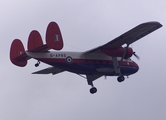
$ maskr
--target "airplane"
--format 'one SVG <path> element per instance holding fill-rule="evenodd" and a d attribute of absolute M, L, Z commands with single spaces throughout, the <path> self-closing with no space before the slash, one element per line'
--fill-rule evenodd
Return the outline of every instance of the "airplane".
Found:
<path fill-rule="evenodd" d="M 27 50 L 25 51 L 24 47 L 20 39 L 14 39 L 11 45 L 10 52 L 10 59 L 13 64 L 20 67 L 25 67 L 29 59 L 33 58 L 37 60 L 36 67 L 38 67 L 41 61 L 42 62 L 52 66 L 45 69 L 40 70 L 31 74 L 50 74 L 54 75 L 66 71 L 74 73 L 86 79 L 89 86 L 91 86 L 90 93 L 93 94 L 97 92 L 97 88 L 93 85 L 93 81 L 103 76 L 107 77 L 108 76 L 117 76 L 117 81 L 122 83 L 125 79 L 124 75 L 127 77 L 135 73 L 139 70 L 139 66 L 131 59 L 132 55 L 139 59 L 133 50 L 129 45 L 135 42 L 145 36 L 162 27 L 162 24 L 156 21 L 147 22 L 140 24 L 132 29 L 105 44 L 87 51 L 82 52 L 78 52 L 60 51 L 64 45 L 62 35 L 59 27 L 56 22 L 53 21 L 48 24 L 46 31 L 46 35 L 45 37 L 46 41 L 45 45 L 40 34 L 37 30 L 32 30 L 29 35 L 28 39 Z M 51 51 L 51 49 L 54 50 L 55 51 Z"/>

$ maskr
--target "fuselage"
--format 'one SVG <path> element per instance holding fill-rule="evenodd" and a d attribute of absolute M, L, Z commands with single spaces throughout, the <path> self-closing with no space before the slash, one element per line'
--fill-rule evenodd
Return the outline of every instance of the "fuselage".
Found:
<path fill-rule="evenodd" d="M 84 54 L 84 52 L 61 52 L 51 51 L 49 52 L 36 52 L 38 53 L 32 52 L 27 52 L 27 54 L 28 56 L 33 58 L 50 65 L 56 67 L 60 68 L 66 71 L 72 72 L 78 74 L 82 74 L 89 75 L 96 74 L 110 76 L 116 76 L 120 75 L 115 72 L 115 67 L 113 64 L 113 62 L 112 57 L 105 54 L 101 52 L 97 53 L 88 53 Z M 137 72 L 139 69 L 138 65 L 133 61 L 130 59 L 124 60 L 126 59 L 124 59 L 121 64 L 120 67 L 121 74 L 124 75 L 128 76 Z M 117 57 L 118 62 L 120 62 L 121 58 L 122 57 Z"/>

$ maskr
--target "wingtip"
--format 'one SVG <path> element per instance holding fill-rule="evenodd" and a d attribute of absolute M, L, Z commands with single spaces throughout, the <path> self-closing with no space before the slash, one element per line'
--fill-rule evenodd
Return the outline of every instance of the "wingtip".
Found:
<path fill-rule="evenodd" d="M 156 21 L 148 21 L 150 22 L 146 22 L 142 24 L 152 24 L 158 26 L 159 28 L 163 26 L 160 22 Z"/>

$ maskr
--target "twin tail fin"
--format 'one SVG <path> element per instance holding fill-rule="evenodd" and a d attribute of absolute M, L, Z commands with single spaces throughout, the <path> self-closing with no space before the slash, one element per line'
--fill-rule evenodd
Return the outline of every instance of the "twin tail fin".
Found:
<path fill-rule="evenodd" d="M 24 47 L 22 43 L 19 39 L 15 39 L 15 41 L 14 39 L 11 45 L 10 52 L 10 59 L 13 64 L 18 66 L 23 67 L 27 65 L 28 56 L 26 54 Z"/>
<path fill-rule="evenodd" d="M 30 52 L 47 52 L 51 49 L 57 50 L 61 50 L 63 47 L 63 40 L 60 29 L 57 23 L 55 22 L 50 22 L 48 26 L 47 25 L 46 34 L 46 44 L 43 44 L 42 38 L 39 32 L 36 30 L 31 31 L 28 38 L 27 51 Z M 17 39 L 14 39 L 11 45 L 10 52 L 10 59 L 13 64 L 17 66 L 23 67 L 27 65 L 27 61 L 31 58 L 26 54 L 26 52 L 22 43 L 21 40 Z"/>

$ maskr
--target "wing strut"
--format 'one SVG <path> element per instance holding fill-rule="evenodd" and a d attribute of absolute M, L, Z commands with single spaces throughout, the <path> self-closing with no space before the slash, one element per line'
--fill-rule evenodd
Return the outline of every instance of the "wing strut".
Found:
<path fill-rule="evenodd" d="M 116 73 L 118 73 L 120 75 L 121 74 L 120 70 L 120 66 L 118 61 L 117 58 L 118 57 L 112 57 L 114 68 Z"/>

